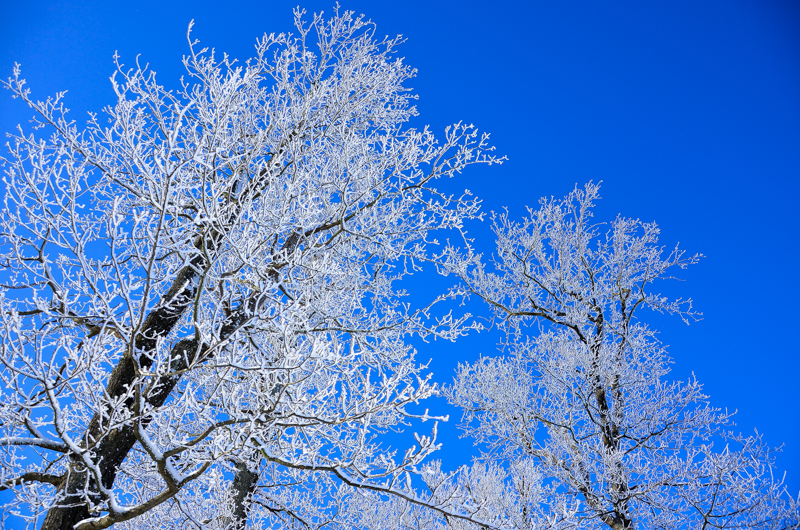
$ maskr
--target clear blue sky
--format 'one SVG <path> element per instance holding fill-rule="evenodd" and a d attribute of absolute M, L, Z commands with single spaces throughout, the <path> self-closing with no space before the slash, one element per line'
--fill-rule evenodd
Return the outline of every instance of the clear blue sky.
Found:
<path fill-rule="evenodd" d="M 508 155 L 508 164 L 468 172 L 451 186 L 470 189 L 483 199 L 487 211 L 507 206 L 517 215 L 543 195 L 564 196 L 577 182 L 604 181 L 598 218 L 610 220 L 618 213 L 660 223 L 664 242 L 709 256 L 682 276 L 688 281 L 664 287 L 671 293 L 694 298 L 705 319 L 687 328 L 675 320 L 654 319 L 676 362 L 674 375 L 685 379 L 693 370 L 717 406 L 738 409 L 738 426 L 745 433 L 757 428 L 772 445 L 786 444 L 778 462 L 795 494 L 800 488 L 800 362 L 797 343 L 800 296 L 798 197 L 800 170 L 800 2 L 757 0 L 643 2 L 447 1 L 344 2 L 343 7 L 367 14 L 377 23 L 379 33 L 408 37 L 401 54 L 420 71 L 412 85 L 420 96 L 417 126 L 428 123 L 440 131 L 448 123 L 463 119 L 491 132 L 500 153 Z M 41 98 L 66 88 L 75 119 L 114 101 L 108 78 L 113 71 L 112 54 L 118 50 L 128 65 L 140 53 L 168 87 L 177 85 L 189 19 L 195 19 L 194 38 L 242 60 L 251 56 L 255 39 L 264 33 L 291 30 L 293 1 L 57 1 L 3 1 L 0 10 L 0 77 L 10 76 L 14 60 L 21 63 L 34 95 Z M 456 362 L 492 353 L 487 341 L 470 340 L 451 347 L 436 343 L 421 350 L 421 358 L 432 358 L 438 380 L 449 381 Z M 0 90 L 0 130 L 6 132 L 31 114 Z M 467 457 L 469 445 L 454 438 L 451 423 L 444 435 L 449 462 Z M 331 10 L 332 1 L 304 3 L 308 11 Z M 472 230 L 479 239 L 489 234 L 484 226 Z"/>

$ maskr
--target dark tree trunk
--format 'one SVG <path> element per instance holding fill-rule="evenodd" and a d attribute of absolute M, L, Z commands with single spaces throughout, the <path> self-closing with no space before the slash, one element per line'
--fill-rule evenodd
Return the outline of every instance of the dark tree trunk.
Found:
<path fill-rule="evenodd" d="M 237 462 L 235 466 L 237 470 L 232 486 L 233 502 L 233 511 L 232 516 L 233 520 L 226 530 L 245 530 L 247 521 L 252 501 L 258 482 L 259 475 L 249 469 L 245 463 Z"/>
<path fill-rule="evenodd" d="M 195 244 L 198 252 L 180 272 L 163 299 L 168 302 L 148 315 L 134 341 L 141 367 L 148 368 L 153 362 L 152 355 L 159 340 L 168 336 L 188 308 L 193 304 L 200 278 L 207 265 L 205 255 L 215 255 L 226 234 L 212 227 L 204 236 L 198 235 Z M 100 466 L 102 483 L 107 489 L 112 487 L 120 466 L 136 442 L 133 425 L 129 424 L 109 432 L 107 426 L 109 413 L 93 415 L 83 440 L 84 447 L 90 449 L 92 461 Z M 73 456 L 69 474 L 62 486 L 62 500 L 48 512 L 41 530 L 72 530 L 77 523 L 91 516 L 89 511 L 85 491 L 98 492 L 93 478 L 85 471 L 81 462 Z M 111 399 L 121 397 L 136 381 L 136 367 L 131 352 L 127 352 L 112 371 L 106 390 Z M 196 339 L 184 339 L 175 344 L 171 352 L 171 371 L 175 373 L 186 369 L 196 358 L 207 350 L 207 345 L 197 343 Z M 236 311 L 227 318 L 220 329 L 219 338 L 225 340 L 238 330 L 256 311 L 260 304 L 260 296 L 256 293 L 245 300 Z M 161 407 L 179 381 L 180 375 L 161 377 L 144 398 L 148 406 L 155 409 Z M 331 228 L 334 224 L 323 225 L 306 233 L 291 232 L 276 255 L 282 256 L 283 260 L 298 247 L 304 236 Z M 265 167 L 259 174 L 259 181 L 251 184 L 251 192 L 269 183 L 269 172 Z M 239 189 L 238 180 L 231 190 L 231 205 L 238 209 L 238 194 L 248 192 Z M 274 264 L 266 274 L 277 281 L 282 264 Z M 129 411 L 135 412 L 134 399 L 130 398 L 124 402 Z M 100 501 L 99 493 L 89 493 L 92 503 Z M 230 214 L 228 222 L 232 223 L 238 214 L 238 210 Z M 142 421 L 145 425 L 150 421 L 145 417 Z"/>
<path fill-rule="evenodd" d="M 166 336 L 170 333 L 194 299 L 196 279 L 203 268 L 205 260 L 202 254 L 198 254 L 180 272 L 164 299 L 171 301 L 148 314 L 134 341 L 134 347 L 141 353 L 139 363 L 146 368 L 152 364 L 152 359 L 148 354 L 155 350 L 158 339 Z M 83 446 L 90 450 L 92 461 L 99 464 L 102 475 L 102 482 L 105 487 L 113 486 L 117 471 L 136 441 L 133 428 L 129 425 L 107 432 L 108 415 L 96 413 L 90 422 L 83 440 Z M 83 492 L 98 490 L 93 484 L 93 479 L 77 456 L 73 456 L 69 471 L 62 490 L 63 499 L 49 511 L 43 523 L 42 530 L 72 530 L 76 523 L 90 516 Z M 131 352 L 127 352 L 111 372 L 106 390 L 109 397 L 118 398 L 127 392 L 136 379 L 136 368 Z M 146 398 L 152 407 L 161 406 L 177 382 L 179 377 L 162 377 L 156 391 Z M 197 345 L 187 343 L 195 341 L 180 341 L 173 349 L 172 357 L 178 365 L 183 365 L 196 354 Z M 130 398 L 124 403 L 129 410 L 134 409 L 134 400 Z M 174 366 L 178 371 L 186 366 Z"/>

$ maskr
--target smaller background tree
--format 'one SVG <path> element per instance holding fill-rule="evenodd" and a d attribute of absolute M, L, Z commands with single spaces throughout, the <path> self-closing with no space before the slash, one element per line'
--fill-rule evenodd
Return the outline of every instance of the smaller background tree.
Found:
<path fill-rule="evenodd" d="M 696 263 L 700 255 L 688 256 L 677 248 L 665 255 L 658 243 L 657 225 L 618 217 L 605 232 L 592 219 L 593 202 L 598 199 L 599 185 L 590 184 L 560 200 L 544 200 L 520 222 L 510 221 L 506 213 L 492 217 L 498 248 L 491 272 L 480 255 L 451 250 L 445 273 L 454 273 L 463 281 L 463 295 L 479 297 L 491 306 L 497 327 L 505 332 L 503 355 L 460 366 L 448 398 L 464 410 L 462 427 L 482 448 L 481 460 L 490 467 L 502 463 L 512 470 L 524 468 L 542 481 L 520 517 L 508 524 L 515 528 L 539 528 L 543 520 L 555 527 L 632 529 L 637 528 L 797 528 L 798 506 L 774 473 L 771 449 L 757 435 L 747 437 L 732 432 L 731 414 L 711 406 L 698 381 L 678 382 L 666 380 L 671 360 L 653 329 L 640 319 L 643 307 L 678 316 L 688 322 L 697 317 L 690 300 L 672 300 L 651 290 L 654 281 L 668 278 L 671 271 Z M 531 483 L 514 479 L 508 486 L 520 493 Z"/>

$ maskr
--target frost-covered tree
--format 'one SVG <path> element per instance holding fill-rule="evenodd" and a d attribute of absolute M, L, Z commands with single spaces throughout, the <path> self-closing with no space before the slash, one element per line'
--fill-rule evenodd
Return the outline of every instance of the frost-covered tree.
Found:
<path fill-rule="evenodd" d="M 599 187 L 591 184 L 561 200 L 545 200 L 521 222 L 514 222 L 505 214 L 493 217 L 498 251 L 488 266 L 479 255 L 451 250 L 446 270 L 462 278 L 464 294 L 482 299 L 492 307 L 497 325 L 505 331 L 504 355 L 461 366 L 448 398 L 464 408 L 463 427 L 482 447 L 482 461 L 495 466 L 510 462 L 510 470 L 526 469 L 531 480 L 514 479 L 505 486 L 510 494 L 520 495 L 532 487 L 536 494 L 504 523 L 510 528 L 704 529 L 729 528 L 789 529 L 798 527 L 798 504 L 786 491 L 779 476 L 774 475 L 772 451 L 758 436 L 745 437 L 732 432 L 731 414 L 711 406 L 696 379 L 684 383 L 667 380 L 671 360 L 654 331 L 643 319 L 645 308 L 691 320 L 696 317 L 690 300 L 672 300 L 653 291 L 653 283 L 699 260 L 676 248 L 666 255 L 658 242 L 657 225 L 619 217 L 604 230 L 591 217 Z"/>
<path fill-rule="evenodd" d="M 398 496 L 415 507 L 422 501 L 449 520 L 474 520 L 477 510 L 448 499 L 422 500 L 414 495 L 409 477 L 436 447 L 435 430 L 404 453 L 387 452 L 375 436 L 414 419 L 436 419 L 408 407 L 438 391 L 415 360 L 407 336 L 455 338 L 468 329 L 464 319 L 429 311 L 441 296 L 415 309 L 404 303 L 397 282 L 430 258 L 431 230 L 460 230 L 464 221 L 480 215 L 476 199 L 439 193 L 433 183 L 472 164 L 496 162 L 486 135 L 460 123 L 448 129 L 443 140 L 407 124 L 416 113 L 406 82 L 415 72 L 394 54 L 400 39 L 376 39 L 373 24 L 348 12 L 305 20 L 296 12 L 297 35 L 268 34 L 256 44 L 256 56 L 242 65 L 191 43 L 180 90 L 166 90 L 145 67 L 119 65 L 112 84 L 118 101 L 81 127 L 67 117 L 62 93 L 41 103 L 30 96 L 18 69 L 5 86 L 35 110 L 46 137 L 21 130 L 12 136 L 4 163 L 4 215 L 0 224 L 0 488 L 5 490 L 4 518 L 16 517 L 42 529 L 159 528 L 278 528 L 347 526 L 359 489 Z"/>

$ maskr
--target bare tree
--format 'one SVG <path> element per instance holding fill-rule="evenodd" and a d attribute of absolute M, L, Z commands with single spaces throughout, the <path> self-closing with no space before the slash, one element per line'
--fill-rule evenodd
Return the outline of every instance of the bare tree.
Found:
<path fill-rule="evenodd" d="M 505 330 L 504 355 L 461 366 L 448 398 L 464 408 L 463 427 L 483 448 L 483 460 L 494 465 L 509 461 L 512 468 L 528 468 L 536 495 L 507 522 L 511 528 L 711 529 L 716 528 L 798 528 L 798 505 L 774 474 L 772 451 L 758 435 L 746 437 L 731 432 L 731 414 L 711 406 L 698 381 L 676 382 L 666 380 L 671 360 L 653 330 L 641 320 L 643 308 L 680 316 L 687 321 L 696 317 L 690 300 L 673 300 L 652 291 L 653 283 L 697 261 L 701 256 L 687 256 L 677 247 L 665 256 L 658 242 L 658 226 L 618 217 L 605 233 L 592 219 L 592 208 L 600 187 L 590 184 L 561 200 L 544 200 L 520 222 L 511 221 L 506 213 L 493 217 L 498 249 L 490 270 L 480 256 L 451 249 L 446 271 L 461 277 L 464 294 L 479 297 L 492 307 L 498 326 Z M 523 494 L 518 479 L 506 487 Z"/>
<path fill-rule="evenodd" d="M 466 320 L 404 305 L 397 282 L 430 258 L 431 230 L 461 229 L 463 221 L 480 216 L 476 199 L 441 194 L 432 184 L 475 163 L 496 163 L 486 135 L 460 123 L 448 129 L 441 144 L 430 131 L 410 128 L 406 122 L 417 113 L 404 84 L 415 72 L 394 55 L 399 39 L 375 40 L 373 24 L 348 12 L 305 22 L 297 11 L 297 35 L 266 35 L 256 44 L 256 57 L 242 65 L 191 43 L 181 90 L 166 91 L 146 67 L 119 67 L 112 81 L 118 103 L 80 128 L 66 117 L 62 93 L 41 103 L 31 98 L 18 69 L 5 86 L 37 112 L 39 125 L 51 134 L 46 140 L 21 130 L 12 137 L 5 162 L 5 214 L 1 223 L 0 404 L 1 487 L 14 495 L 3 511 L 44 529 L 171 528 L 315 527 L 340 520 L 352 491 L 366 488 L 420 504 L 407 480 L 436 446 L 435 430 L 402 455 L 387 452 L 374 437 L 412 419 L 437 419 L 407 407 L 437 392 L 404 339 L 411 335 L 452 339 L 467 330 Z M 476 510 L 451 503 L 429 504 L 451 519 L 475 520 Z"/>

